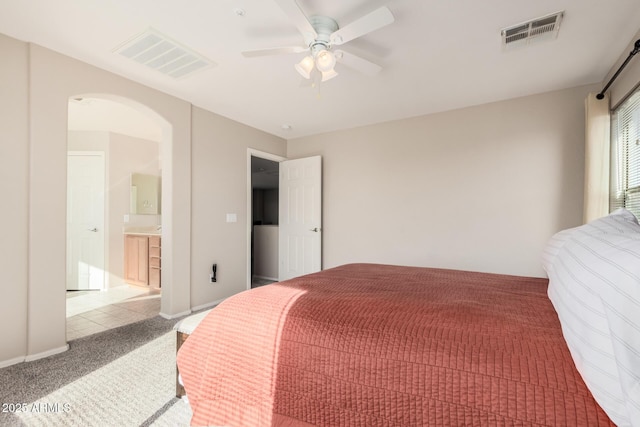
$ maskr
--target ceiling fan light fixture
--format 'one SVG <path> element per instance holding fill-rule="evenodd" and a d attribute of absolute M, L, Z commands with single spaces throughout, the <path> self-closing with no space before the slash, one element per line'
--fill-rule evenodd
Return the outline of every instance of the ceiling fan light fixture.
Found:
<path fill-rule="evenodd" d="M 334 54 L 326 49 L 322 49 L 316 54 L 315 59 L 316 66 L 318 70 L 324 73 L 326 72 L 333 71 L 336 63 L 336 58 Z"/>
<path fill-rule="evenodd" d="M 312 56 L 308 55 L 308 56 L 304 57 L 301 61 L 294 66 L 296 70 L 300 75 L 306 79 L 311 79 L 311 72 L 314 67 L 314 60 Z"/>
<path fill-rule="evenodd" d="M 310 75 L 311 83 L 311 87 L 315 88 L 319 88 L 320 83 L 323 81 L 323 77 L 322 73 L 318 69 L 314 67 L 311 71 Z"/>
<path fill-rule="evenodd" d="M 329 80 L 337 76 L 339 74 L 334 70 L 333 69 L 326 72 L 321 72 L 322 74 L 322 80 L 320 81 L 324 82 Z"/>

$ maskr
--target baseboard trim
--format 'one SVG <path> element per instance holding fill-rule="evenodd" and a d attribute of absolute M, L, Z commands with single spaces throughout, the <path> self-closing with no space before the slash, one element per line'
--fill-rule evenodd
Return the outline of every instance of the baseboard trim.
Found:
<path fill-rule="evenodd" d="M 223 299 L 218 300 L 198 306 L 192 307 L 192 312 L 198 311 L 211 308 L 217 306 L 227 298 L 223 298 Z"/>
<path fill-rule="evenodd" d="M 165 319 L 170 320 L 178 318 L 191 314 L 192 313 L 191 309 L 186 311 L 174 314 L 171 315 L 160 312 L 159 315 Z"/>
<path fill-rule="evenodd" d="M 22 357 L 19 357 L 2 361 L 0 361 L 0 369 L 3 368 L 20 363 L 24 362 L 25 360 L 25 356 L 20 356 Z"/>
<path fill-rule="evenodd" d="M 67 351 L 69 349 L 69 345 L 65 344 L 64 346 L 53 349 L 43 352 L 30 355 L 27 355 L 23 361 L 28 362 L 40 359 L 47 357 Z"/>
<path fill-rule="evenodd" d="M 185 311 L 180 313 L 169 315 L 161 312 L 159 315 L 164 318 L 170 320 L 182 317 L 191 314 L 195 312 L 214 307 L 223 302 L 226 298 L 218 300 L 197 306 L 192 307 L 191 310 Z"/>

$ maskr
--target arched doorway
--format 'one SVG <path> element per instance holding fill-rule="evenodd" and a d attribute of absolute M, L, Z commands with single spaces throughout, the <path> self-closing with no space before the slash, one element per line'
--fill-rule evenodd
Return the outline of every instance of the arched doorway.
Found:
<path fill-rule="evenodd" d="M 162 149 L 163 133 L 171 134 L 168 123 L 147 108 L 129 99 L 107 95 L 84 95 L 70 97 L 68 110 L 67 217 L 67 341 L 155 316 L 160 312 L 162 211 L 168 206 L 162 206 Z M 126 242 L 134 238 L 137 246 L 144 241 L 146 259 L 139 259 L 140 265 L 128 267 L 145 272 L 144 279 L 133 283 L 126 276 L 127 259 Z M 136 194 L 144 203 L 144 208 L 136 209 Z M 147 273 L 155 273 L 156 279 L 151 282 Z M 152 188 L 145 183 L 150 181 L 157 184 Z M 149 241 L 155 242 L 153 248 L 148 249 Z M 155 193 L 156 197 L 151 201 L 150 193 Z M 154 262 L 151 271 L 148 262 Z M 140 182 L 145 182 L 144 192 Z M 150 249 L 155 257 L 150 258 Z"/>

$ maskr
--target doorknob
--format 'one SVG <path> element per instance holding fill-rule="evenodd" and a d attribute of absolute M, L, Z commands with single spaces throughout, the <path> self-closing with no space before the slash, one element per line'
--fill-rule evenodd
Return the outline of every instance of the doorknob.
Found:
<path fill-rule="evenodd" d="M 315 232 L 319 232 L 319 228 L 317 227 L 314 228 L 309 230 Z"/>
<path fill-rule="evenodd" d="M 98 231 L 96 227 L 93 228 L 87 230 L 93 232 L 97 232 Z"/>

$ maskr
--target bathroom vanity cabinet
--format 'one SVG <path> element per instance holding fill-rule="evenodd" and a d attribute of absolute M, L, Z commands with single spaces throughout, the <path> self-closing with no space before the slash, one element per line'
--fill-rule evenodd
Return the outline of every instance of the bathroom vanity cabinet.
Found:
<path fill-rule="evenodd" d="M 161 237 L 156 235 L 125 234 L 124 263 L 124 281 L 127 283 L 140 286 L 147 286 L 157 288 L 161 288 Z"/>
<path fill-rule="evenodd" d="M 149 282 L 149 286 L 155 288 L 161 288 L 161 236 L 149 236 Z"/>

